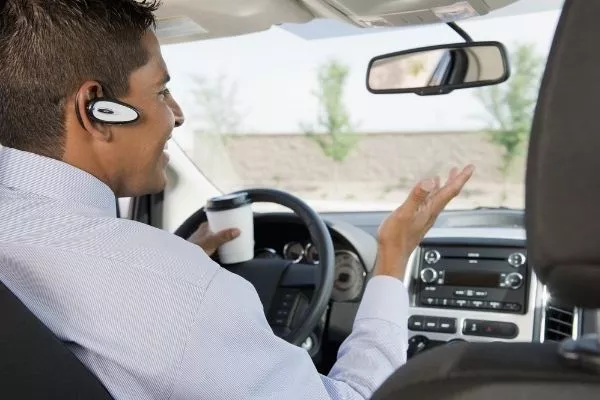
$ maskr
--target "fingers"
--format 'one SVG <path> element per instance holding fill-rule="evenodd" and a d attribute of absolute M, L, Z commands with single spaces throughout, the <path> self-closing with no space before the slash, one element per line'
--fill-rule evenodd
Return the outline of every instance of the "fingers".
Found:
<path fill-rule="evenodd" d="M 216 233 L 212 233 L 207 222 L 201 224 L 188 240 L 198 245 L 204 249 L 207 254 L 211 255 L 222 245 L 240 236 L 241 233 L 239 229 L 234 228 L 230 229 L 226 229 Z"/>
<path fill-rule="evenodd" d="M 460 171 L 454 166 L 449 172 L 448 177 L 444 186 L 440 187 L 440 177 L 428 178 L 418 183 L 411 191 L 407 199 L 402 207 L 410 211 L 415 211 L 431 198 L 434 208 L 440 211 L 455 197 L 459 194 L 463 187 L 472 175 L 475 169 L 474 165 L 468 165 Z"/>
<path fill-rule="evenodd" d="M 428 178 L 420 182 L 412 189 L 403 206 L 408 212 L 413 212 L 417 210 L 421 205 L 425 203 L 431 194 L 434 193 L 439 185 L 439 179 L 432 178 Z"/>
<path fill-rule="evenodd" d="M 435 183 L 434 190 L 430 192 L 429 197 L 430 198 L 436 194 L 440 189 L 440 185 L 441 181 L 439 176 L 437 176 L 433 178 Z"/>
<path fill-rule="evenodd" d="M 447 183 L 436 194 L 432 199 L 432 205 L 435 211 L 439 212 L 446 207 L 449 202 L 458 195 L 468 180 L 470 179 L 474 172 L 475 168 L 473 165 L 467 165 L 461 172 L 451 171 Z"/>
<path fill-rule="evenodd" d="M 236 238 L 241 234 L 240 230 L 236 228 L 228 229 L 215 233 L 212 237 L 213 246 L 218 247 Z"/>
<path fill-rule="evenodd" d="M 216 233 L 211 233 L 208 222 L 202 222 L 199 226 L 194 235 L 200 240 L 211 245 L 216 245 L 217 247 L 232 240 L 236 238 L 241 234 L 240 230 L 236 228 L 226 229 Z"/>
<path fill-rule="evenodd" d="M 446 185 L 455 179 L 459 172 L 459 170 L 457 167 L 453 167 L 449 172 L 447 180 L 445 184 Z"/>
<path fill-rule="evenodd" d="M 212 256 L 220 246 L 234 239 L 240 235 L 240 231 L 237 229 L 227 229 L 214 234 L 208 233 L 198 240 L 196 244 L 197 244 L 210 256 Z"/>

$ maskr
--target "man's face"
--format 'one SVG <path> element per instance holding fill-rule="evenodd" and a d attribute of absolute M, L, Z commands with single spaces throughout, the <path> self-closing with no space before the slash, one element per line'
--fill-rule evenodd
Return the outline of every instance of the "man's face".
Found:
<path fill-rule="evenodd" d="M 132 73 L 129 79 L 129 94 L 120 100 L 135 107 L 140 113 L 140 119 L 133 124 L 111 126 L 113 137 L 111 141 L 110 160 L 113 164 L 114 182 L 116 194 L 120 196 L 133 196 L 159 192 L 165 187 L 168 156 L 163 150 L 175 126 L 180 126 L 184 120 L 183 114 L 179 106 L 170 94 L 166 86 L 169 76 L 157 39 L 153 33 L 148 32 L 141 40 L 149 55 L 148 63 Z"/>

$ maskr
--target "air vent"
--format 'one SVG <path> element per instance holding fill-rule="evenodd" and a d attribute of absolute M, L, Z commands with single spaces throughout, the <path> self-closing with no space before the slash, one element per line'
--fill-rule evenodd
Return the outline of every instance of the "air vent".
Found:
<path fill-rule="evenodd" d="M 568 307 L 560 304 L 552 299 L 550 299 L 546 305 L 545 316 L 544 341 L 560 342 L 567 338 L 574 338 L 575 310 L 573 307 Z"/>

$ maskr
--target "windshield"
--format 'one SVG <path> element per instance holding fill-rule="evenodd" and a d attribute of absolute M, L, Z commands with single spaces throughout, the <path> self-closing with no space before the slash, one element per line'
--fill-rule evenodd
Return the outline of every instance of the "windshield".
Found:
<path fill-rule="evenodd" d="M 174 80 L 171 89 L 187 115 L 186 124 L 175 132 L 174 139 L 197 168 L 223 193 L 250 187 L 274 187 L 297 195 L 319 211 L 364 210 L 388 210 L 397 207 L 416 180 L 433 175 L 444 175 L 452 167 L 473 163 L 477 168 L 474 177 L 448 208 L 501 207 L 524 208 L 524 178 L 527 141 L 539 85 L 559 15 L 559 10 L 508 17 L 484 18 L 459 24 L 476 40 L 494 40 L 502 42 L 510 53 L 512 77 L 501 85 L 456 91 L 448 95 L 423 97 L 412 94 L 373 95 L 368 92 L 365 83 L 366 66 L 375 55 L 417 47 L 462 41 L 447 25 L 429 25 L 317 40 L 306 40 L 278 27 L 260 33 L 163 47 L 163 52 Z M 425 62 L 405 64 L 402 73 L 416 80 L 427 67 Z"/>

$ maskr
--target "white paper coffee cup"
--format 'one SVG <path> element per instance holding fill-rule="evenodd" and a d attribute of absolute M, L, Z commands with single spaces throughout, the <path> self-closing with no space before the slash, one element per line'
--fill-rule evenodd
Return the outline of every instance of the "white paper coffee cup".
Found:
<path fill-rule="evenodd" d="M 205 208 L 210 230 L 215 233 L 225 229 L 236 228 L 240 229 L 240 236 L 233 240 L 220 246 L 218 250 L 219 258 L 220 262 L 224 264 L 233 264 L 247 261 L 253 259 L 254 255 L 254 237 L 253 214 L 250 198 L 247 193 L 237 193 L 213 198 L 208 201 Z"/>

